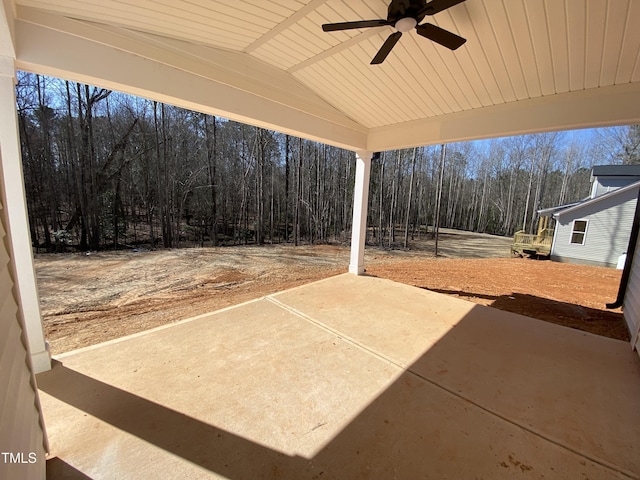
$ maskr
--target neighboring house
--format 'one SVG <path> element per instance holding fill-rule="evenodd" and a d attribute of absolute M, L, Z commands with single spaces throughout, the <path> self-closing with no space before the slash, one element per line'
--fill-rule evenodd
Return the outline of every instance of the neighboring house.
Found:
<path fill-rule="evenodd" d="M 591 179 L 592 185 L 590 198 L 594 198 L 604 194 L 629 185 L 640 180 L 640 165 L 601 165 L 592 167 Z"/>
<path fill-rule="evenodd" d="M 619 259 L 627 251 L 640 185 L 640 166 L 629 165 L 594 166 L 592 173 L 593 184 L 590 197 L 577 203 L 542 210 L 538 212 L 544 216 L 553 216 L 556 222 L 550 257 L 556 261 L 612 267 L 616 267 Z"/>
<path fill-rule="evenodd" d="M 628 256 L 622 276 L 618 297 L 615 303 L 606 306 L 609 308 L 617 308 L 622 306 L 625 320 L 630 334 L 632 347 L 640 354 L 640 297 L 637 292 L 640 287 L 640 237 L 638 236 L 640 224 L 640 215 L 636 217 L 636 224 L 629 243 L 629 247 Z"/>

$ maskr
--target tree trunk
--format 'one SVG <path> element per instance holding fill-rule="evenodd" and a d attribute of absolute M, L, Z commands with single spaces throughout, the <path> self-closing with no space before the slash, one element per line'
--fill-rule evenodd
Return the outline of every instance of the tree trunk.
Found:
<path fill-rule="evenodd" d="M 297 175 L 296 200 L 295 206 L 294 233 L 294 245 L 297 246 L 299 245 L 300 230 L 300 207 L 302 191 L 302 163 L 304 151 L 303 141 L 300 137 L 299 142 L 298 162 Z"/>
<path fill-rule="evenodd" d="M 285 139 L 285 201 L 284 230 L 285 242 L 289 242 L 289 201 L 290 179 L 290 152 L 289 150 L 290 136 L 286 134 Z"/>
<path fill-rule="evenodd" d="M 204 125 L 207 156 L 208 178 L 210 189 L 211 211 L 211 222 L 212 228 L 211 237 L 213 246 L 218 246 L 218 224 L 217 201 L 217 193 L 216 184 L 217 178 L 216 174 L 217 164 L 217 135 L 216 116 L 212 117 L 212 133 L 207 120 L 209 116 L 204 114 Z"/>
<path fill-rule="evenodd" d="M 384 230 L 383 209 L 384 179 L 384 171 L 385 163 L 384 161 L 386 152 L 383 152 L 380 156 L 380 165 L 379 188 L 379 246 L 383 248 L 384 238 Z"/>
<path fill-rule="evenodd" d="M 527 219 L 529 205 L 531 193 L 535 163 L 533 159 L 531 159 L 531 166 L 530 170 L 528 186 L 527 191 L 524 211 L 523 216 L 523 222 L 522 231 L 526 231 Z"/>

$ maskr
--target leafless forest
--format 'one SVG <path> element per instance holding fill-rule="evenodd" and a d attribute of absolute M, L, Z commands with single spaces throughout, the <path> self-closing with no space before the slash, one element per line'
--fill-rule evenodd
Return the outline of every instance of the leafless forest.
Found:
<path fill-rule="evenodd" d="M 349 239 L 355 163 L 352 152 L 195 112 L 86 85 L 21 72 L 16 89 L 31 237 L 39 251 L 94 250 L 137 246 L 172 247 L 200 245 L 345 242 Z M 583 135 L 560 132 L 385 152 L 373 158 L 369 210 L 370 243 L 393 247 L 406 245 L 408 238 L 425 234 L 425 226 L 437 222 L 444 227 L 503 235 L 535 228 L 537 209 L 578 200 L 588 195 L 591 165 L 614 163 L 639 163 L 640 127 L 632 126 L 597 130 Z"/>

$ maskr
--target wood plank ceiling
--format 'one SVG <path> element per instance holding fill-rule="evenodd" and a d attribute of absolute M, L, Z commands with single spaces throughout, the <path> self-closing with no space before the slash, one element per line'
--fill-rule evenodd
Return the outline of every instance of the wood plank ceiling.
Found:
<path fill-rule="evenodd" d="M 166 49 L 229 69 L 235 61 L 237 79 L 228 80 L 240 89 L 243 81 L 259 85 L 278 101 L 303 110 L 308 102 L 315 116 L 343 116 L 349 120 L 336 121 L 368 133 L 403 125 L 418 125 L 424 132 L 397 142 L 381 136 L 376 147 L 389 148 L 431 141 L 425 132 L 430 121 L 501 106 L 530 105 L 525 101 L 630 84 L 625 102 L 640 97 L 640 28 L 635 24 L 640 17 L 640 0 L 468 0 L 426 20 L 466 38 L 468 43 L 453 52 L 411 32 L 405 33 L 383 65 L 372 66 L 368 63 L 394 28 L 385 27 L 326 33 L 320 28 L 323 23 L 386 17 L 388 2 L 381 0 L 99 0 L 15 0 L 16 18 L 43 25 L 42 16 L 64 18 L 101 28 L 103 32 Z M 540 129 L 569 128 L 640 120 L 639 108 L 631 108 L 618 116 L 609 113 L 595 114 L 583 124 L 566 119 L 542 121 Z M 433 143 L 447 138 L 441 129 L 433 136 Z M 458 138 L 483 136 L 480 129 L 478 133 L 458 134 Z M 298 95 L 300 104 L 284 98 Z M 487 129 L 486 136 L 499 134 Z"/>

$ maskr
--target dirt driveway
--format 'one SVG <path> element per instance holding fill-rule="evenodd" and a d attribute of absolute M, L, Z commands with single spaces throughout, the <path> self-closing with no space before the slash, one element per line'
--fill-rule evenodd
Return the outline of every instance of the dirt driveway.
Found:
<path fill-rule="evenodd" d="M 349 247 L 328 245 L 306 246 L 275 245 L 262 247 L 247 246 L 149 251 L 107 252 L 86 254 L 36 255 L 35 261 L 45 332 L 54 354 L 101 342 L 229 306 L 347 271 L 349 259 Z M 429 239 L 414 240 L 409 251 L 366 247 L 367 273 L 424 288 L 461 297 L 471 301 L 625 340 L 627 335 L 620 311 L 605 311 L 604 304 L 614 300 L 621 272 L 611 269 L 508 258 L 510 238 L 444 230 L 439 243 L 440 257 L 433 257 L 433 241 Z"/>

